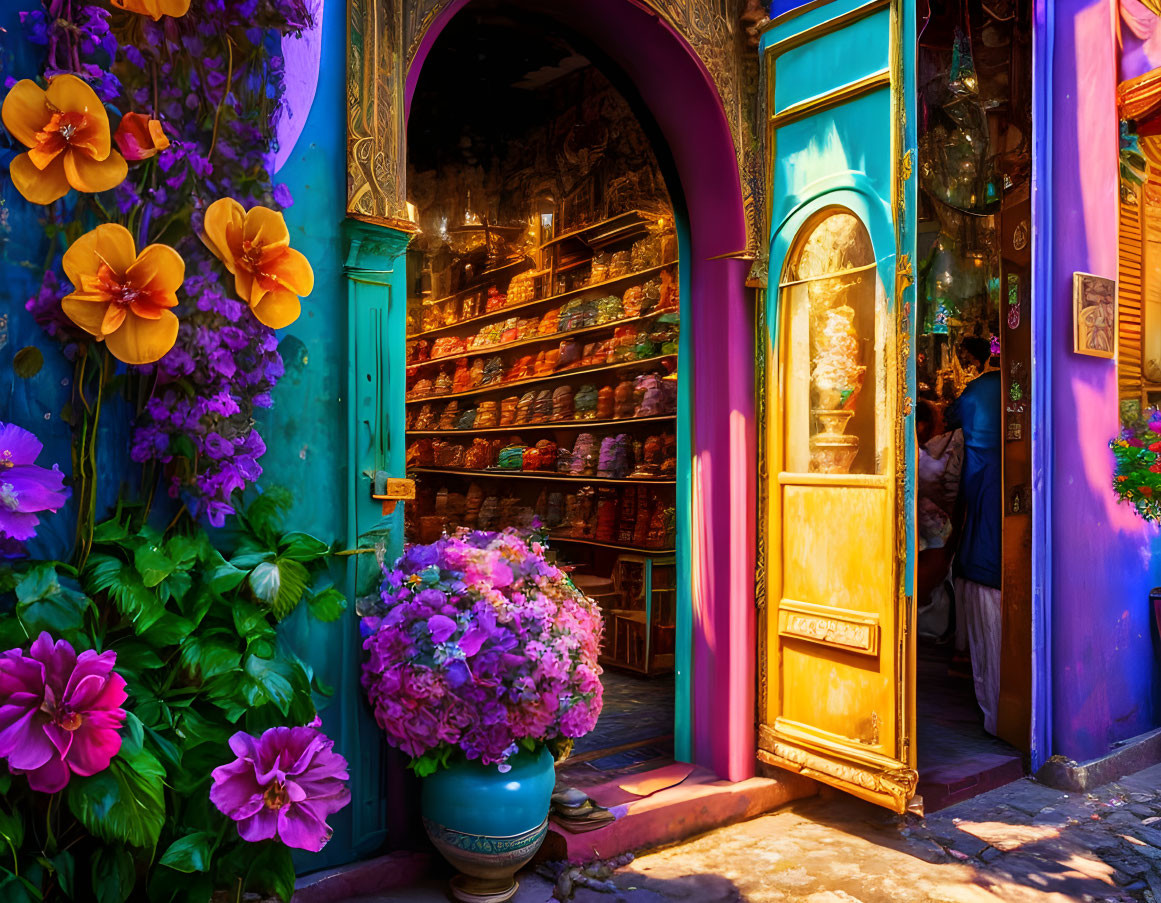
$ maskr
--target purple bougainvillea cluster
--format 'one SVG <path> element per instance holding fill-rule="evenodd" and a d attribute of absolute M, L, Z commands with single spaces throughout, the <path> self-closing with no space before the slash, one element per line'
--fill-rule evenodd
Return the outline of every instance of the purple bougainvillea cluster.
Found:
<path fill-rule="evenodd" d="M 540 743 L 583 736 L 594 727 L 603 702 L 598 657 L 602 627 L 599 607 L 572 587 L 562 571 L 545 559 L 542 546 L 509 529 L 501 533 L 462 530 L 432 544 L 411 546 L 384 576 L 379 610 L 363 618 L 364 648 L 369 652 L 362 679 L 377 720 L 391 742 L 413 757 L 411 765 L 421 776 L 446 763 L 453 749 L 461 751 L 466 758 L 507 768 L 509 758 Z"/>
<path fill-rule="evenodd" d="M 253 422 L 255 409 L 271 406 L 271 392 L 284 371 L 274 332 L 251 316 L 225 281 L 230 279 L 199 239 L 204 209 L 218 197 L 232 197 L 248 208 L 257 203 L 280 210 L 294 203 L 286 186 L 272 183 L 270 166 L 276 146 L 275 123 L 282 94 L 283 62 L 271 49 L 273 37 L 295 33 L 311 22 L 308 0 L 205 0 L 180 17 L 164 16 L 158 21 L 71 0 L 46 0 L 45 10 L 22 14 L 28 38 L 46 48 L 45 73 L 74 72 L 91 84 L 102 99 L 161 121 L 170 145 L 140 165 L 105 200 L 135 236 L 139 248 L 156 241 L 172 245 L 186 261 L 186 279 L 180 299 L 180 327 L 175 347 L 156 364 L 129 369 L 145 381 L 149 391 L 139 394 L 131 457 L 139 463 L 158 462 L 171 497 L 184 497 L 197 514 L 218 527 L 233 510 L 232 495 L 259 477 L 265 445 Z M 61 312 L 59 299 L 69 291 L 58 264 L 48 269 L 40 291 L 25 304 L 40 325 L 72 354 L 81 335 Z"/>

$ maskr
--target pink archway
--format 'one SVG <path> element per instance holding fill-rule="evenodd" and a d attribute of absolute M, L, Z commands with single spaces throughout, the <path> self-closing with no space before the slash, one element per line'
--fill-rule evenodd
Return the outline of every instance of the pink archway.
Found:
<path fill-rule="evenodd" d="M 668 144 L 689 214 L 689 314 L 682 327 L 691 331 L 690 377 L 691 513 L 688 546 L 692 584 L 692 662 L 688 696 L 692 761 L 734 781 L 752 777 L 755 757 L 755 631 L 754 588 L 756 455 L 753 308 L 745 286 L 746 262 L 716 257 L 741 251 L 746 245 L 745 219 L 738 165 L 728 122 L 711 75 L 685 40 L 657 13 L 638 0 L 541 0 L 529 8 L 552 17 L 598 47 L 632 80 Z M 423 63 L 443 28 L 470 0 L 452 0 L 424 34 L 406 79 L 406 103 L 408 112 Z"/>

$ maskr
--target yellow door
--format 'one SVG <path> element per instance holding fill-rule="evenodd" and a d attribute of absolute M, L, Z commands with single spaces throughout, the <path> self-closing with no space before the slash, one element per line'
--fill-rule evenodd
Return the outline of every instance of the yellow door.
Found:
<path fill-rule="evenodd" d="M 760 315 L 762 446 L 760 456 L 762 552 L 759 573 L 759 759 L 797 771 L 899 812 L 917 806 L 914 735 L 914 640 L 911 592 L 914 551 L 912 305 L 914 127 L 910 86 L 914 41 L 907 3 L 835 1 L 779 16 L 765 36 L 771 210 L 770 287 Z"/>

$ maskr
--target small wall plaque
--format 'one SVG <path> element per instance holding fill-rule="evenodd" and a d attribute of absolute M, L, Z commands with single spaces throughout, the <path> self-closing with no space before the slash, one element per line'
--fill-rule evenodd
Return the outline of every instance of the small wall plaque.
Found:
<path fill-rule="evenodd" d="M 1110 359 L 1114 357 L 1116 342 L 1116 285 L 1115 280 L 1086 273 L 1076 272 L 1073 279 L 1074 349 L 1076 353 Z"/>

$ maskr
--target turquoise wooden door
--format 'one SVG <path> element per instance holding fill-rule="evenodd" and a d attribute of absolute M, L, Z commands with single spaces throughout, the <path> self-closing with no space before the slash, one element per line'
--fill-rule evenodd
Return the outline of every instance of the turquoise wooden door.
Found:
<path fill-rule="evenodd" d="M 798 771 L 900 812 L 916 804 L 913 605 L 915 440 L 913 434 L 915 201 L 915 26 L 912 0 L 817 0 L 776 15 L 761 41 L 766 93 L 770 249 L 769 290 L 760 314 L 760 348 L 764 348 L 760 482 L 765 571 L 761 579 L 759 758 Z"/>

